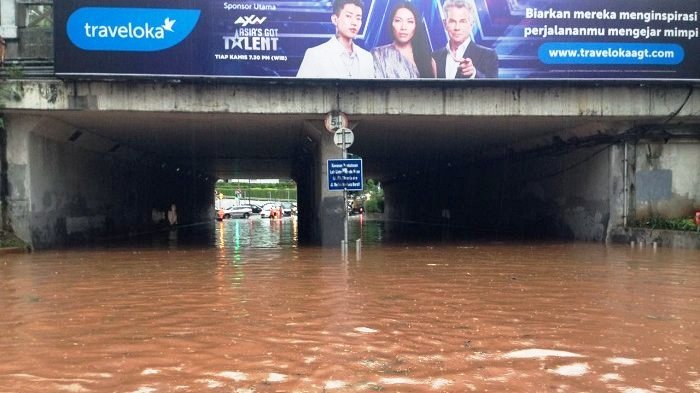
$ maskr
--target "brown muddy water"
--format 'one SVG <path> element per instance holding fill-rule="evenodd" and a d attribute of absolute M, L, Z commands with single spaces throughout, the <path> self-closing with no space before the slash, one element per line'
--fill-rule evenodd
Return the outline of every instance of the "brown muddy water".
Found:
<path fill-rule="evenodd" d="M 339 250 L 297 247 L 295 220 L 233 220 L 160 234 L 138 244 L 41 252 L 24 255 L 0 255 L 0 392 L 529 392 L 700 392 L 700 252 L 594 244 L 473 241 L 387 242 L 381 224 L 353 221 L 353 233 L 362 232 L 366 243 L 359 261 L 351 248 L 349 261 L 341 261 Z"/>

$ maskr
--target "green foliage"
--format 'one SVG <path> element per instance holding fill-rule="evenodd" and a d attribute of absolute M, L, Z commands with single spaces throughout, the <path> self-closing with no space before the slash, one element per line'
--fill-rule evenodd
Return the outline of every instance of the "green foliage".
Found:
<path fill-rule="evenodd" d="M 53 8 L 51 5 L 41 4 L 32 4 L 26 6 L 27 22 L 27 27 L 32 27 L 49 28 L 53 27 Z"/>
<path fill-rule="evenodd" d="M 10 65 L 5 67 L 3 71 L 6 78 L 7 79 L 20 79 L 24 76 L 24 72 L 22 67 L 17 65 Z"/>
<path fill-rule="evenodd" d="M 10 247 L 14 248 L 29 249 L 29 245 L 17 237 L 13 234 L 9 232 L 3 231 L 0 230 L 0 248 L 6 248 Z"/>
<path fill-rule="evenodd" d="M 670 219 L 658 217 L 652 217 L 644 220 L 637 220 L 632 222 L 632 227 L 639 227 L 655 229 L 673 230 L 682 231 L 697 231 L 698 227 L 694 222 L 693 218 L 672 218 Z"/>
<path fill-rule="evenodd" d="M 19 85 L 15 82 L 8 81 L 8 79 L 18 79 L 22 77 L 23 73 L 22 68 L 9 66 L 2 70 L 3 73 L 0 77 L 0 109 L 4 108 L 7 101 L 18 101 L 22 99 L 23 93 Z M 4 121 L 0 116 L 0 128 L 4 128 Z"/>
<path fill-rule="evenodd" d="M 270 199 L 275 200 L 295 200 L 297 196 L 296 184 L 292 181 L 281 181 L 278 183 L 250 183 L 245 182 L 237 183 L 228 183 L 222 182 L 216 183 L 215 189 L 217 193 L 222 193 L 225 198 L 236 198 L 236 190 L 240 190 L 243 198 L 248 199 L 261 199 L 266 200 Z"/>
<path fill-rule="evenodd" d="M 249 190 L 242 190 L 243 198 L 257 199 L 268 200 L 266 199 L 279 200 L 296 200 L 297 196 L 296 189 L 279 189 L 269 188 L 261 189 L 253 188 Z M 235 192 L 229 196 L 232 198 L 235 197 Z"/>
<path fill-rule="evenodd" d="M 384 209 L 384 195 L 383 190 L 378 182 L 376 182 L 372 179 L 369 179 L 365 182 L 363 191 L 350 194 L 351 198 L 362 197 L 365 212 L 370 213 L 383 213 Z M 368 194 L 370 198 L 366 198 Z"/>
<path fill-rule="evenodd" d="M 365 202 L 365 211 L 369 213 L 383 213 L 384 209 L 384 200 L 382 199 L 375 198 L 373 199 L 369 199 L 371 200 Z"/>

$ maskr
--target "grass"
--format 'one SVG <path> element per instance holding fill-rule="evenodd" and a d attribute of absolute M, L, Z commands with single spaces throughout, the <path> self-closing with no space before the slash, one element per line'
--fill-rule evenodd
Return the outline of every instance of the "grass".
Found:
<path fill-rule="evenodd" d="M 0 248 L 14 248 L 12 247 L 27 249 L 29 248 L 29 245 L 11 233 L 3 231 L 0 231 Z"/>
<path fill-rule="evenodd" d="M 682 231 L 697 231 L 698 227 L 694 222 L 693 218 L 675 218 L 669 219 L 656 217 L 646 219 L 633 221 L 631 226 L 635 227 Z"/>

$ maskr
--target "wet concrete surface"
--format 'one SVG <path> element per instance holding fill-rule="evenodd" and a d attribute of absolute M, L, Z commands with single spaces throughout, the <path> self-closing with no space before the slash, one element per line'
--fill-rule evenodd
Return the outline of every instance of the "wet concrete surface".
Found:
<path fill-rule="evenodd" d="M 296 220 L 228 220 L 154 234 L 128 244 L 0 256 L 0 392 L 347 392 L 370 391 L 401 392 L 700 392 L 700 251 L 578 243 L 444 240 L 404 241 L 388 233 L 383 223 L 351 220 L 351 234 L 365 238 L 361 260 L 356 260 L 353 248 L 347 261 L 341 260 L 339 250 L 296 246 Z"/>

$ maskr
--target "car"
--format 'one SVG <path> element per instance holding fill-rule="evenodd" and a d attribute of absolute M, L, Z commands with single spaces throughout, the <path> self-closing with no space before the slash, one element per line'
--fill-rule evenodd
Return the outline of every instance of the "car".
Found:
<path fill-rule="evenodd" d="M 284 207 L 284 203 L 274 202 L 263 205 L 260 215 L 261 218 L 280 218 L 283 216 L 291 216 L 291 206 L 287 208 Z M 277 215 L 281 213 L 281 216 Z"/>
<path fill-rule="evenodd" d="M 254 204 L 245 204 L 239 206 L 243 206 L 251 208 L 253 214 L 257 214 L 261 212 L 262 210 L 263 209 L 259 206 Z"/>
<path fill-rule="evenodd" d="M 252 209 L 247 206 L 242 205 L 240 206 L 232 206 L 223 210 L 223 219 L 236 218 L 242 218 L 247 219 L 252 213 Z"/>
<path fill-rule="evenodd" d="M 364 214 L 364 209 L 363 202 L 361 198 L 356 198 L 348 202 L 347 206 L 349 215 Z"/>
<path fill-rule="evenodd" d="M 364 207 L 361 205 L 357 206 L 354 206 L 350 209 L 349 214 L 350 215 L 355 215 L 360 214 L 358 215 L 364 214 Z"/>
<path fill-rule="evenodd" d="M 282 202 L 281 204 L 284 216 L 291 216 L 292 214 L 293 209 L 292 208 L 292 204 L 288 202 Z"/>
<path fill-rule="evenodd" d="M 260 217 L 263 218 L 270 218 L 272 215 L 274 209 L 278 208 L 278 205 L 274 203 L 267 203 L 262 206 L 262 209 L 260 213 Z"/>

